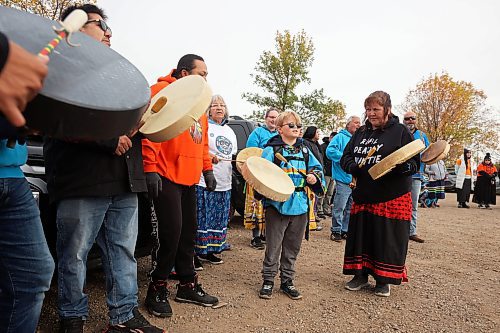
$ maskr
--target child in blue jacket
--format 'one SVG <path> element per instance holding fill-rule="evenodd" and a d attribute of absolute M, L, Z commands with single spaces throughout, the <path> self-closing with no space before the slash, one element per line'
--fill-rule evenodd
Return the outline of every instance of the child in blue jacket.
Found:
<path fill-rule="evenodd" d="M 279 265 L 281 284 L 280 289 L 293 300 L 302 298 L 301 294 L 295 287 L 293 281 L 295 273 L 294 265 L 299 252 L 308 221 L 308 198 L 304 188 L 308 186 L 321 196 L 324 192 L 324 179 L 321 165 L 308 148 L 304 146 L 302 140 L 299 136 L 302 125 L 300 117 L 294 111 L 287 111 L 280 114 L 276 120 L 279 135 L 270 139 L 262 153 L 262 157 L 280 166 L 288 175 L 296 186 L 296 190 L 286 202 L 279 202 L 266 198 L 264 199 L 266 227 L 266 236 L 267 244 L 263 264 L 262 275 L 264 281 L 258 297 L 266 299 L 271 299 L 274 283 L 274 279 L 278 272 Z M 280 162 L 274 155 L 279 152 L 289 163 Z M 307 178 L 295 171 L 298 170 L 307 176 Z M 295 169 L 290 168 L 290 163 Z"/>

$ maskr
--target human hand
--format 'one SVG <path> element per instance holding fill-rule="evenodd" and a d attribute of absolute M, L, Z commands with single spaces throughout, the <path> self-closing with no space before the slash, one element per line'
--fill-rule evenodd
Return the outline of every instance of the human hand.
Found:
<path fill-rule="evenodd" d="M 34 98 L 43 85 L 43 80 L 48 72 L 48 58 L 36 56 L 30 53 L 14 42 L 9 42 L 9 52 L 7 61 L 3 69 L 0 74 L 0 112 L 4 114 L 11 124 L 17 127 L 25 125 L 25 120 L 22 114 L 28 102 Z"/>
<path fill-rule="evenodd" d="M 162 182 L 160 176 L 155 172 L 148 172 L 144 175 L 146 175 L 146 183 L 148 191 L 148 199 L 153 200 L 157 198 L 160 191 L 161 193 L 162 189 Z"/>
<path fill-rule="evenodd" d="M 213 170 L 205 170 L 207 171 L 203 171 L 203 174 L 206 186 L 206 189 L 211 192 L 211 191 L 215 191 L 217 184 L 217 182 L 214 175 Z"/>
<path fill-rule="evenodd" d="M 127 152 L 132 146 L 132 143 L 129 137 L 125 135 L 119 137 L 118 145 L 117 146 L 115 152 L 116 155 L 120 156 Z"/>
<path fill-rule="evenodd" d="M 219 159 L 216 155 L 213 155 L 212 158 L 212 164 L 218 164 L 220 160 Z"/>
<path fill-rule="evenodd" d="M 314 174 L 310 173 L 308 174 L 307 175 L 306 180 L 308 184 L 312 185 L 316 184 L 317 180 L 317 178 Z"/>

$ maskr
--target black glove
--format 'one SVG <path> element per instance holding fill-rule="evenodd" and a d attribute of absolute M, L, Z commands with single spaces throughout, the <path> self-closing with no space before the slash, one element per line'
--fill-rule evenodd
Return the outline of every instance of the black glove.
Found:
<path fill-rule="evenodd" d="M 408 162 L 403 162 L 403 163 L 396 165 L 394 171 L 399 174 L 402 175 L 408 176 L 413 174 L 417 171 L 415 170 L 414 169 L 413 164 Z"/>
<path fill-rule="evenodd" d="M 356 177 L 360 175 L 362 171 L 358 164 L 354 163 L 352 163 L 349 167 L 349 174 Z"/>
<path fill-rule="evenodd" d="M 490 177 L 491 176 L 487 173 L 485 172 L 487 171 L 482 170 L 480 172 L 479 170 L 479 175 L 484 176 Z"/>
<path fill-rule="evenodd" d="M 162 182 L 160 176 L 155 172 L 150 172 L 146 173 L 146 181 L 148 192 L 148 199 L 153 200 L 157 198 L 160 191 L 162 191 Z"/>
<path fill-rule="evenodd" d="M 215 191 L 217 184 L 217 182 L 214 175 L 213 170 L 205 170 L 207 171 L 203 171 L 204 181 L 205 179 L 206 189 L 209 191 Z"/>

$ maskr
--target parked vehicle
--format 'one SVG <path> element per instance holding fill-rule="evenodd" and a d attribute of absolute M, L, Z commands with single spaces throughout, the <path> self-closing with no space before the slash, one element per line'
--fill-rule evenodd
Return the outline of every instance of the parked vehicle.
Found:
<path fill-rule="evenodd" d="M 39 207 L 45 235 L 52 255 L 56 258 L 56 239 L 57 235 L 56 220 L 56 208 L 49 204 L 43 153 L 43 138 L 38 136 L 28 137 L 27 143 L 28 151 L 28 161 L 22 168 L 34 196 Z M 143 195 L 139 195 L 139 228 L 135 254 L 136 257 L 142 257 L 148 255 L 151 249 L 151 241 L 150 237 L 152 229 L 151 224 L 151 210 L 149 200 Z M 244 119 L 240 117 L 230 117 L 228 124 L 235 132 L 238 143 L 238 152 L 245 147 L 249 135 L 255 127 L 255 123 Z M 244 181 L 233 162 L 233 171 L 232 206 L 241 214 L 243 214 L 245 197 L 244 190 Z M 95 246 L 89 254 L 90 262 L 101 257 L 98 250 Z"/>

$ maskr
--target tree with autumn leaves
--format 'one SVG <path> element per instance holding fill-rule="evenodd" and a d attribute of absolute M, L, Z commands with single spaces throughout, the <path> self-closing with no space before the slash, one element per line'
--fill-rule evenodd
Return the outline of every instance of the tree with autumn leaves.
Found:
<path fill-rule="evenodd" d="M 416 113 L 418 118 L 418 127 L 426 133 L 432 143 L 440 139 L 448 141 L 451 146 L 450 155 L 452 161 L 463 152 L 463 147 L 470 147 L 480 151 L 499 150 L 500 116 L 499 112 L 487 108 L 485 104 L 486 96 L 484 92 L 476 88 L 471 82 L 457 81 L 444 71 L 441 75 L 434 74 L 423 80 L 407 94 L 406 98 L 400 108 L 403 112 L 412 111 Z"/>
<path fill-rule="evenodd" d="M 68 7 L 72 5 L 86 3 L 90 3 L 94 4 L 98 1 L 94 0 L 85 1 L 65 0 L 0 0 L 0 5 L 4 6 L 18 9 L 22 10 L 45 17 L 54 20 L 58 20 L 63 10 Z"/>
<path fill-rule="evenodd" d="M 310 84 L 309 70 L 313 62 L 314 46 L 311 40 L 303 30 L 294 36 L 286 29 L 283 33 L 277 32 L 275 37 L 276 49 L 274 53 L 270 51 L 264 51 L 260 57 L 255 68 L 256 73 L 249 75 L 254 79 L 254 84 L 263 90 L 263 94 L 247 92 L 241 96 L 248 101 L 257 106 L 258 110 L 254 111 L 250 118 L 259 121 L 263 119 L 266 109 L 272 106 L 277 107 L 282 110 L 290 110 L 295 111 L 309 124 L 314 124 L 320 129 L 328 132 L 344 125 L 345 111 L 345 106 L 339 101 L 326 96 L 323 89 L 316 89 L 311 92 L 298 96 L 297 89 L 301 83 Z"/>

